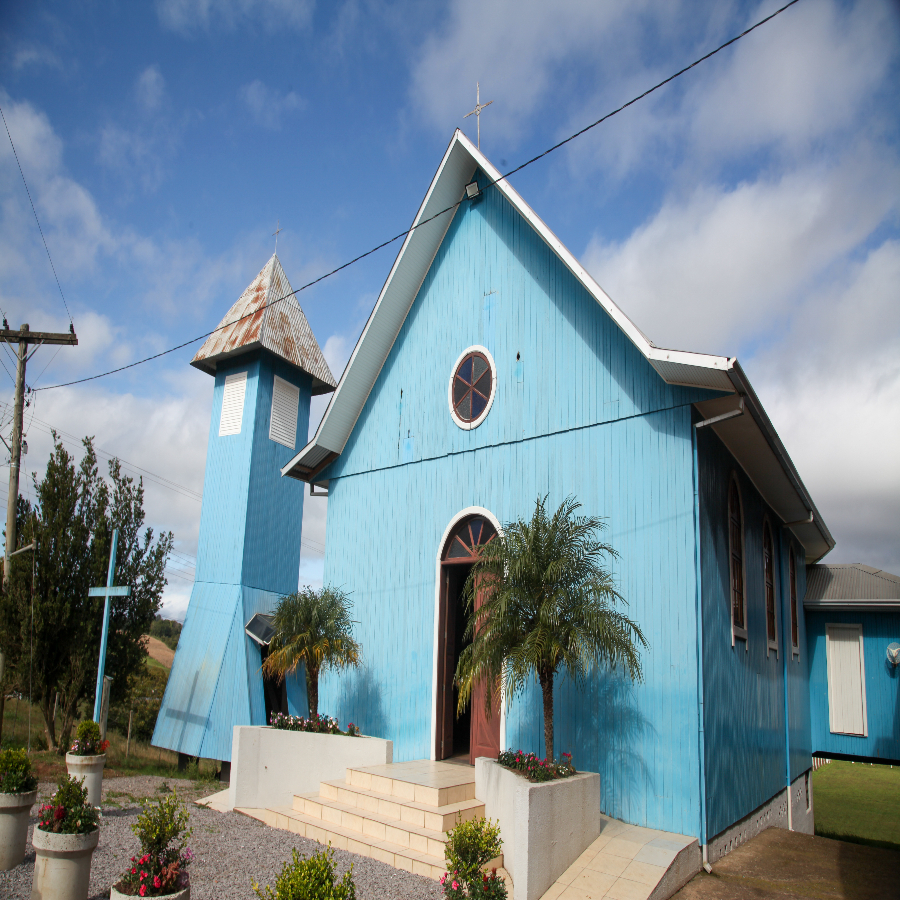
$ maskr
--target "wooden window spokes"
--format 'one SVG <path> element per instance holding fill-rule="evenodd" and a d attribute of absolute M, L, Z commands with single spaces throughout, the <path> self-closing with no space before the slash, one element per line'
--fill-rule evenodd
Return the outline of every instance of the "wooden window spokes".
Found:
<path fill-rule="evenodd" d="M 480 352 L 474 351 L 465 356 L 454 374 L 453 389 L 453 410 L 460 420 L 467 423 L 477 420 L 485 411 L 490 400 L 493 381 L 493 374 L 487 358 Z"/>
<path fill-rule="evenodd" d="M 742 512 L 739 491 L 736 481 L 732 479 L 729 495 L 729 523 L 730 567 L 732 618 L 733 630 L 736 636 L 746 637 L 746 629 L 743 558 L 743 527 Z"/>
<path fill-rule="evenodd" d="M 795 555 L 792 547 L 789 556 L 789 582 L 791 614 L 791 639 L 792 647 L 795 651 L 799 651 L 799 629 L 797 599 L 797 584 Z"/>
<path fill-rule="evenodd" d="M 768 522 L 764 522 L 763 531 L 763 550 L 767 637 L 769 648 L 777 650 L 777 637 L 774 562 L 774 550 L 771 532 Z"/>
<path fill-rule="evenodd" d="M 496 532 L 492 524 L 480 516 L 476 516 L 465 520 L 457 526 L 445 547 L 443 557 L 445 561 L 459 562 L 470 561 L 476 558 L 481 548 L 496 537 Z"/>

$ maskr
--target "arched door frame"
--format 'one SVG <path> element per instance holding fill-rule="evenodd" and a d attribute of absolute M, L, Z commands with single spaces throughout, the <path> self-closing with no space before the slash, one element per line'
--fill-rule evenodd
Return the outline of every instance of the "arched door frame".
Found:
<path fill-rule="evenodd" d="M 445 529 L 438 545 L 436 555 L 433 642 L 433 665 L 430 746 L 429 759 L 436 760 L 435 746 L 438 726 L 437 711 L 439 648 L 439 632 L 442 554 L 449 537 L 455 528 L 462 520 L 476 515 L 484 518 L 491 523 L 498 535 L 502 536 L 503 530 L 497 518 L 488 509 L 472 506 L 458 512 L 449 522 Z M 501 750 L 506 747 L 506 704 L 501 696 L 500 711 L 500 742 Z"/>

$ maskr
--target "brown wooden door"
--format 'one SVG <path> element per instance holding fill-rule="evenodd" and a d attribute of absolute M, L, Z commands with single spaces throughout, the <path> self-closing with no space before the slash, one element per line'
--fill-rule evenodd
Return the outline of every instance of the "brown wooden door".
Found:
<path fill-rule="evenodd" d="M 492 713 L 489 719 L 485 709 L 485 686 L 481 683 L 477 683 L 473 691 L 471 701 L 470 764 L 474 765 L 476 757 L 488 757 L 496 759 L 500 751 L 500 699 L 496 692 L 492 700 Z M 482 603 L 483 593 L 479 590 L 475 597 L 476 613 Z"/>
<path fill-rule="evenodd" d="M 453 729 L 455 717 L 453 682 L 455 671 L 454 639 L 456 626 L 456 599 L 450 596 L 450 573 L 447 566 L 441 568 L 441 590 L 439 612 L 438 655 L 438 667 L 437 728 L 435 754 L 437 760 L 445 759 L 453 755 Z"/>

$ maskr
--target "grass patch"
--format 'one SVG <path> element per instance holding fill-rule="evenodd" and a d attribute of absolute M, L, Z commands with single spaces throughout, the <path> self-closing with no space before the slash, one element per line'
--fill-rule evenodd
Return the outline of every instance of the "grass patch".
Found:
<path fill-rule="evenodd" d="M 166 670 L 164 671 L 169 672 L 169 669 L 161 663 L 152 657 L 148 655 L 146 658 L 145 663 L 148 668 L 156 668 Z"/>
<path fill-rule="evenodd" d="M 816 830 L 816 835 L 887 849 L 900 850 L 900 818 L 897 813 L 900 808 L 900 768 L 834 760 L 813 773 L 813 794 Z"/>

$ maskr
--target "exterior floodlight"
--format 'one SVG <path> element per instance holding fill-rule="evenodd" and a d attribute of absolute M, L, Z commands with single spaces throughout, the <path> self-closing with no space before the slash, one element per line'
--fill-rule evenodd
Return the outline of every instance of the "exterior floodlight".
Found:
<path fill-rule="evenodd" d="M 892 666 L 897 667 L 900 663 L 900 644 L 892 643 L 887 647 L 886 654 L 887 660 Z"/>
<path fill-rule="evenodd" d="M 473 200 L 479 196 L 481 192 L 478 185 L 477 181 L 474 181 L 468 184 L 465 187 L 467 198 Z"/>

